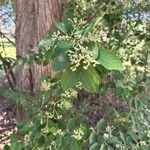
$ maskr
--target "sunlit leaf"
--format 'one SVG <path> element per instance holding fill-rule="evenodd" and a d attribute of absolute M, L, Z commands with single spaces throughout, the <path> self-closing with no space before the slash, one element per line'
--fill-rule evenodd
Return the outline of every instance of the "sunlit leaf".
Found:
<path fill-rule="evenodd" d="M 120 60 L 115 54 L 110 51 L 103 48 L 100 48 L 99 50 L 99 54 L 98 59 L 99 63 L 105 67 L 106 69 L 111 70 L 123 70 L 123 66 Z"/>
<path fill-rule="evenodd" d="M 96 71 L 94 67 L 90 66 L 87 70 L 82 69 L 81 71 L 80 80 L 83 85 L 84 88 L 89 92 L 93 93 L 97 92 L 99 87 L 100 79 L 98 72 Z"/>
<path fill-rule="evenodd" d="M 66 30 L 65 24 L 58 21 L 55 21 L 54 23 L 57 28 L 58 29 L 62 32 L 66 34 L 67 32 L 67 28 Z"/>
<path fill-rule="evenodd" d="M 100 148 L 100 144 L 98 143 L 94 143 L 94 144 L 90 146 L 89 150 L 98 150 Z"/>

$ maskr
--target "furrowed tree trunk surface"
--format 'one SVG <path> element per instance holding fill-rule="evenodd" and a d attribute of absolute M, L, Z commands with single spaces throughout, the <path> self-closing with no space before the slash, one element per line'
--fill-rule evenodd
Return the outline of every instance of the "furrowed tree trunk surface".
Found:
<path fill-rule="evenodd" d="M 34 50 L 36 52 L 38 51 L 38 47 L 37 45 L 40 40 L 46 35 L 48 30 L 53 29 L 53 24 L 54 20 L 58 20 L 61 18 L 62 12 L 62 8 L 63 0 L 15 0 L 15 6 L 16 28 L 16 45 L 17 55 L 21 56 L 22 57 L 26 57 L 28 54 L 30 50 Z M 35 94 L 39 92 L 40 91 L 41 79 L 44 75 L 50 75 L 51 73 L 51 67 L 52 66 L 48 65 L 45 67 L 42 65 L 38 65 L 34 63 L 30 65 L 24 65 L 19 61 L 18 60 L 16 74 L 17 76 L 16 87 L 19 92 L 27 92 Z M 21 109 L 17 111 L 19 115 L 18 118 L 19 122 L 23 118 L 22 113 L 22 109 Z"/>

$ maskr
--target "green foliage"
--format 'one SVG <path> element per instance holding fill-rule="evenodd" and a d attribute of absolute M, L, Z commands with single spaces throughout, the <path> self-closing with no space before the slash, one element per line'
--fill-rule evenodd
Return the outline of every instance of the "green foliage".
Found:
<path fill-rule="evenodd" d="M 40 103 L 42 103 L 41 96 L 39 95 L 34 97 L 30 94 L 26 93 L 19 93 L 16 91 L 4 89 L 3 90 L 1 89 L 0 93 L 0 97 L 3 97 L 9 100 L 15 104 L 17 104 L 15 105 L 19 107 L 22 106 L 27 111 L 30 118 L 31 118 L 37 114 L 38 112 L 38 107 L 39 103 L 41 105 Z"/>
<path fill-rule="evenodd" d="M 12 4 L 14 0 L 0 0 L 0 6 L 7 5 L 8 4 Z"/>
<path fill-rule="evenodd" d="M 69 90 L 67 89 L 73 88 L 79 79 L 79 74 L 81 74 L 77 71 L 72 72 L 70 69 L 68 70 L 66 70 L 63 74 L 61 80 L 62 84 L 62 88 L 65 90 Z"/>
<path fill-rule="evenodd" d="M 64 23 L 62 23 L 58 21 L 56 23 L 55 21 L 55 26 L 62 32 L 65 34 L 67 33 L 67 29 Z"/>
<path fill-rule="evenodd" d="M 58 55 L 52 63 L 52 66 L 55 71 L 64 71 L 65 69 L 69 69 L 69 59 L 67 54 L 65 53 Z"/>
<path fill-rule="evenodd" d="M 73 100 L 77 93 L 73 90 L 64 92 L 59 90 L 61 87 L 60 83 L 56 82 L 55 81 L 54 77 L 53 79 L 46 78 L 44 81 L 46 80 L 47 82 L 43 82 L 43 93 L 42 104 L 40 101 L 36 101 L 38 108 L 35 108 L 38 110 L 37 115 L 33 114 L 34 116 L 30 122 L 23 122 L 18 125 L 18 128 L 20 131 L 24 136 L 24 141 L 20 141 L 17 137 L 18 136 L 13 136 L 11 141 L 11 145 L 9 149 L 14 150 L 15 150 L 17 146 L 19 149 L 39 149 L 43 150 L 48 149 L 52 149 L 57 150 L 61 149 L 67 150 L 65 149 L 81 150 L 84 145 L 87 142 L 89 134 L 89 126 L 84 123 L 84 118 L 83 114 L 80 114 L 76 115 L 77 109 L 76 111 L 73 107 Z M 56 97 L 55 102 L 51 100 L 53 100 L 53 95 L 46 95 L 53 89 L 57 94 L 59 91 L 59 95 Z M 49 85 L 47 81 L 51 81 L 51 85 Z M 27 106 L 25 107 L 29 107 L 31 106 Z M 8 149 L 8 145 L 6 148 Z"/>
<path fill-rule="evenodd" d="M 149 116 L 149 110 L 146 103 L 141 100 L 131 100 L 131 104 L 130 107 L 122 112 L 118 112 L 116 111 L 111 115 L 107 121 L 107 125 L 103 118 L 97 123 L 97 127 L 96 131 L 91 133 L 89 140 L 91 146 L 89 147 L 92 149 L 103 149 L 110 150 L 108 149 L 115 150 L 121 150 L 119 149 L 126 150 L 132 149 L 139 150 L 148 150 L 150 147 L 150 138 L 149 133 L 150 131 L 149 126 L 150 120 L 148 116 Z"/>
<path fill-rule="evenodd" d="M 98 37 L 93 35 L 95 33 L 91 31 L 93 31 L 101 20 L 102 20 L 103 16 L 99 17 L 97 17 L 91 21 L 91 23 L 85 26 L 81 24 L 81 26 L 76 25 L 74 21 L 69 18 L 65 19 L 61 22 L 55 22 L 55 24 L 59 31 L 55 33 L 49 35 L 39 43 L 45 54 L 43 56 L 44 62 L 52 62 L 53 69 L 58 72 L 63 72 L 62 78 L 60 79 L 62 83 L 62 86 L 64 90 L 68 90 L 70 88 L 74 88 L 79 81 L 82 84 L 84 89 L 91 93 L 98 92 L 99 88 L 100 81 L 100 77 L 99 73 L 96 68 L 98 66 L 103 65 L 106 69 L 115 70 L 123 70 L 123 66 L 122 66 L 121 62 L 117 56 L 108 50 L 103 48 L 96 43 L 100 40 L 99 39 Z M 80 28 L 82 27 L 83 29 Z"/>
<path fill-rule="evenodd" d="M 91 22 L 85 30 L 83 35 L 85 36 L 85 35 L 90 33 L 100 21 L 101 19 L 102 21 L 103 16 L 98 17 L 100 16 L 97 17 L 93 19 L 95 20 L 92 20 Z"/>
<path fill-rule="evenodd" d="M 99 55 L 98 58 L 97 58 L 100 63 L 101 64 L 106 68 L 109 70 L 123 70 L 123 67 L 121 62 L 120 59 L 111 52 L 107 51 L 109 50 L 101 49 L 100 47 L 99 51 Z"/>
<path fill-rule="evenodd" d="M 80 81 L 85 89 L 89 92 L 93 93 L 97 92 L 99 88 L 100 78 L 98 73 L 95 68 L 91 66 L 92 67 L 90 67 L 86 70 L 82 69 L 81 72 L 80 77 Z"/>
<path fill-rule="evenodd" d="M 106 124 L 104 119 L 102 119 L 98 121 L 96 128 L 98 132 L 103 132 L 106 128 Z"/>

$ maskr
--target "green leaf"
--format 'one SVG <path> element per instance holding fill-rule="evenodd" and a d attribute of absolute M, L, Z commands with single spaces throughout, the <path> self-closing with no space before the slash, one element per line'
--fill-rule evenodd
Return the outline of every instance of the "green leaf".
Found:
<path fill-rule="evenodd" d="M 137 142 L 138 142 L 138 137 L 134 132 L 130 131 L 129 134 L 134 141 Z M 133 121 L 134 122 L 134 119 L 132 119 Z M 136 123 L 134 123 L 134 124 L 135 124 Z"/>
<path fill-rule="evenodd" d="M 112 135 L 107 136 L 109 137 L 105 137 L 103 138 L 109 142 L 109 143 L 114 144 L 121 144 L 122 142 L 116 137 Z"/>
<path fill-rule="evenodd" d="M 72 139 L 70 143 L 70 150 L 79 150 L 79 148 L 78 141 L 74 139 Z"/>
<path fill-rule="evenodd" d="M 69 20 L 71 19 L 65 18 L 64 17 L 63 23 L 64 23 L 67 30 L 67 34 L 68 32 L 69 34 L 73 31 L 74 27 L 73 25 L 73 21 Z"/>
<path fill-rule="evenodd" d="M 11 144 L 11 150 L 21 150 L 22 148 L 21 144 L 17 141 L 17 142 Z"/>
<path fill-rule="evenodd" d="M 97 137 L 96 133 L 92 132 L 89 138 L 89 143 L 92 144 L 97 142 Z"/>
<path fill-rule="evenodd" d="M 51 58 L 52 55 L 51 50 L 47 50 L 45 53 L 45 56 L 44 65 L 48 65 L 52 57 Z"/>
<path fill-rule="evenodd" d="M 43 39 L 39 42 L 39 46 L 41 46 L 45 47 L 50 45 L 52 41 L 52 39 L 50 38 L 45 38 Z"/>
<path fill-rule="evenodd" d="M 86 90 L 89 92 L 93 93 L 97 92 L 99 87 L 100 79 L 98 72 L 96 71 L 94 67 L 90 66 L 87 70 L 82 69 L 81 71 L 80 80 L 83 85 L 83 86 L 85 89 Z"/>
<path fill-rule="evenodd" d="M 69 69 L 65 71 L 62 76 L 61 83 L 63 90 L 67 90 L 74 87 L 77 82 L 79 79 L 79 72 L 77 71 L 72 71 Z"/>
<path fill-rule="evenodd" d="M 26 134 L 29 132 L 31 127 L 30 124 L 25 124 L 22 129 L 22 131 L 25 135 Z"/>
<path fill-rule="evenodd" d="M 120 137 L 125 144 L 126 139 L 125 141 L 125 137 L 124 133 L 120 132 L 119 131 Z"/>
<path fill-rule="evenodd" d="M 58 146 L 59 148 L 62 144 L 62 138 L 64 137 L 60 136 L 57 136 L 56 141 L 57 145 L 60 145 Z M 62 149 L 61 148 L 61 150 L 62 150 Z"/>
<path fill-rule="evenodd" d="M 70 41 L 64 40 L 60 40 L 62 41 L 58 41 L 57 44 L 57 45 L 52 54 L 53 57 L 57 57 L 59 55 L 63 53 L 67 50 L 73 47 L 74 44 Z"/>
<path fill-rule="evenodd" d="M 99 51 L 98 62 L 99 60 L 100 64 L 102 64 L 106 69 L 111 70 L 123 70 L 123 67 L 121 62 L 119 58 L 114 54 L 110 51 L 103 48 L 100 48 Z"/>
<path fill-rule="evenodd" d="M 66 30 L 65 24 L 58 21 L 55 21 L 54 23 L 57 28 L 62 32 L 66 34 L 67 32 L 67 28 Z"/>
<path fill-rule="evenodd" d="M 105 144 L 102 144 L 100 148 L 100 150 L 107 150 L 107 148 Z"/>
<path fill-rule="evenodd" d="M 31 125 L 29 123 L 25 122 L 22 122 L 17 125 L 18 129 L 19 129 L 24 133 L 22 134 L 26 134 L 30 131 Z"/>
<path fill-rule="evenodd" d="M 85 31 L 85 29 L 81 29 L 74 32 L 75 37 L 76 36 L 81 35 L 83 35 L 83 34 Z"/>
<path fill-rule="evenodd" d="M 114 150 L 112 146 L 111 148 L 111 146 L 107 145 L 107 150 Z"/>
<path fill-rule="evenodd" d="M 99 53 L 99 48 L 97 44 L 95 42 L 92 48 L 94 50 L 92 52 L 96 59 L 97 57 L 98 59 Z"/>
<path fill-rule="evenodd" d="M 90 146 L 90 150 L 99 150 L 100 146 L 99 143 L 94 143 L 94 144 Z"/>
<path fill-rule="evenodd" d="M 46 34 L 48 35 L 39 42 L 39 46 L 41 46 L 45 47 L 50 45 L 53 40 L 52 39 L 52 34 L 54 34 L 50 31 Z"/>
<path fill-rule="evenodd" d="M 74 118 L 70 118 L 68 121 L 67 125 L 67 129 L 72 130 L 76 127 L 77 120 L 74 116 Z"/>
<path fill-rule="evenodd" d="M 57 128 L 53 126 L 53 127 L 48 128 L 49 132 L 52 133 L 56 133 L 58 130 L 58 128 Z"/>
<path fill-rule="evenodd" d="M 102 134 L 99 134 L 98 137 L 98 143 L 100 144 L 104 143 L 104 139 Z"/>
<path fill-rule="evenodd" d="M 96 127 L 98 132 L 103 132 L 106 128 L 107 125 L 104 119 L 100 119 L 102 120 L 99 120 Z"/>
<path fill-rule="evenodd" d="M 103 16 L 99 17 L 98 17 L 94 19 L 86 29 L 84 33 L 84 35 L 85 35 L 93 30 L 95 27 L 103 17 Z"/>
<path fill-rule="evenodd" d="M 42 146 L 44 143 L 44 139 L 46 138 L 42 135 L 41 134 L 38 138 L 37 142 L 38 146 Z"/>
<path fill-rule="evenodd" d="M 56 137 L 52 134 L 48 135 L 45 139 L 45 141 L 44 145 L 47 146 L 51 145 L 51 142 L 55 140 Z"/>
<path fill-rule="evenodd" d="M 4 148 L 4 150 L 11 150 L 9 146 L 10 145 L 5 145 Z"/>
<path fill-rule="evenodd" d="M 62 145 L 64 149 L 66 148 L 67 149 L 69 144 L 70 144 L 71 139 L 70 136 L 71 135 L 66 135 L 68 136 L 64 136 Z"/>
<path fill-rule="evenodd" d="M 52 66 L 55 71 L 63 71 L 63 70 L 68 68 L 70 63 L 70 61 L 67 54 L 65 53 L 62 54 L 56 57 L 52 63 Z"/>

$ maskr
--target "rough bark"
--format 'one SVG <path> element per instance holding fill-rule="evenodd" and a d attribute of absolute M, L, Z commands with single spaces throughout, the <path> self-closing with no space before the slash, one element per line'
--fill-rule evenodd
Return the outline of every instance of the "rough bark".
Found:
<path fill-rule="evenodd" d="M 62 8 L 62 0 L 15 0 L 15 7 L 16 27 L 16 43 L 17 55 L 18 55 L 22 57 L 26 57 L 28 54 L 29 50 L 34 50 L 35 52 L 38 51 L 37 43 L 46 35 L 48 30 L 52 29 L 54 20 L 59 20 L 61 16 Z M 39 92 L 40 90 L 41 77 L 44 75 L 50 75 L 51 73 L 51 66 L 49 65 L 45 67 L 44 66 L 33 63 L 30 65 L 22 65 L 18 60 L 16 73 L 17 75 L 17 80 L 16 87 L 18 91 L 23 92 L 31 92 L 35 94 Z"/>

